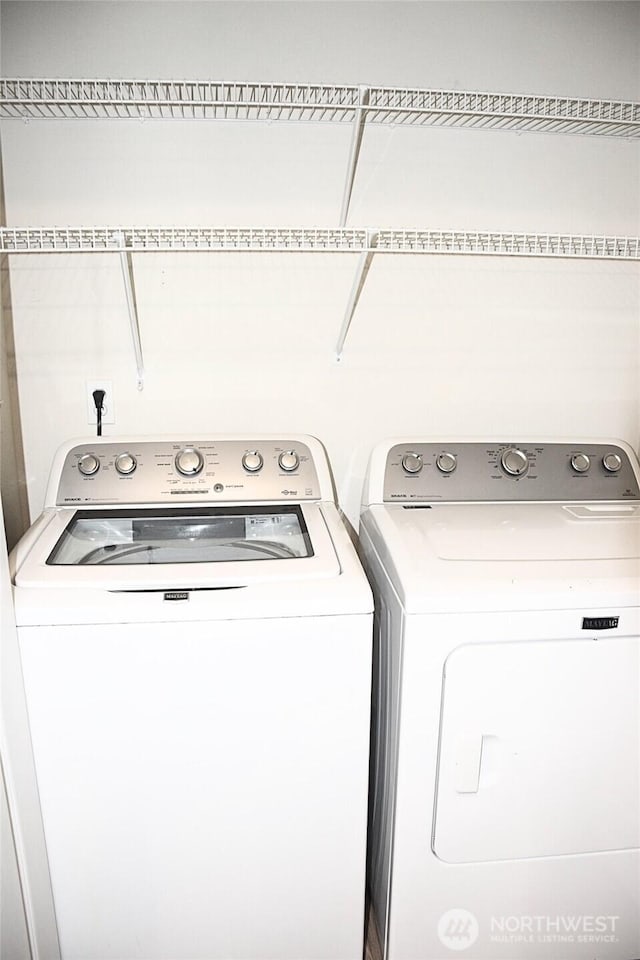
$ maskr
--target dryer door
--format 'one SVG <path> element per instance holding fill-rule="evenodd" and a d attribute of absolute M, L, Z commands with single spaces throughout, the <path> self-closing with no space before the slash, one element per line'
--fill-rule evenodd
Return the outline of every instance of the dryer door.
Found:
<path fill-rule="evenodd" d="M 637 637 L 601 641 L 587 640 L 476 644 L 457 648 L 447 659 L 444 680 L 433 847 L 438 858 L 451 863 L 505 860 L 630 849 L 640 846 L 640 721 L 638 699 L 640 672 L 640 644 Z"/>

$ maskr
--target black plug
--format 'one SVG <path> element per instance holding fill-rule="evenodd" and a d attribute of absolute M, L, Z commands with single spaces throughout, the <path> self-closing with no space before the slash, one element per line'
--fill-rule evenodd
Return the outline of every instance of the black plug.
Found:
<path fill-rule="evenodd" d="M 92 394 L 97 414 L 97 436 L 102 436 L 102 420 L 103 406 L 105 394 L 105 391 L 100 389 L 95 389 Z"/>

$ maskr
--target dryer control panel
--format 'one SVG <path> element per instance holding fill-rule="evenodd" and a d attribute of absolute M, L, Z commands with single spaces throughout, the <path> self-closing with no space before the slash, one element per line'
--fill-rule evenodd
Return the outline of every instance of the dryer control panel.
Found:
<path fill-rule="evenodd" d="M 76 445 L 68 450 L 61 466 L 55 501 L 58 506 L 81 504 L 119 504 L 251 501 L 281 502 L 321 499 L 320 483 L 310 446 L 299 440 L 269 440 L 258 438 L 254 440 L 206 440 L 162 441 L 150 440 L 106 441 L 99 439 Z"/>
<path fill-rule="evenodd" d="M 510 442 L 451 442 L 396 443 L 388 449 L 384 471 L 383 501 L 436 501 L 447 502 L 506 501 L 615 501 L 640 499 L 640 469 L 631 451 L 615 442 L 541 443 Z"/>

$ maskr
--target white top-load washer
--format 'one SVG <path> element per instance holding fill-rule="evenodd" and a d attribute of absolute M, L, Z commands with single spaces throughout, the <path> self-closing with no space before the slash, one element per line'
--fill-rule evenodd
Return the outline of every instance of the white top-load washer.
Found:
<path fill-rule="evenodd" d="M 326 454 L 318 441 L 308 436 L 93 439 L 64 445 L 55 458 L 43 513 L 12 554 L 17 634 L 62 960 L 361 960 L 363 934 L 373 602 L 368 584 L 336 507 Z"/>
<path fill-rule="evenodd" d="M 376 600 L 373 771 L 368 880 L 383 957 L 389 960 L 434 960 L 456 955 L 493 960 L 571 960 L 638 960 L 640 951 L 640 469 L 632 449 L 617 441 L 459 442 L 411 438 L 384 442 L 372 452 L 359 533 Z"/>

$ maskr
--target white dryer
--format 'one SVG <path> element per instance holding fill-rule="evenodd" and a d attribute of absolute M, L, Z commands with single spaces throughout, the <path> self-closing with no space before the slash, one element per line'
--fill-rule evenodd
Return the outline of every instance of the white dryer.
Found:
<path fill-rule="evenodd" d="M 167 439 L 98 439 L 67 444 L 55 458 L 43 513 L 12 554 L 18 640 L 62 960 L 361 960 L 363 935 L 373 603 L 371 593 L 335 504 L 327 459 L 319 442 L 309 436 Z"/>
<path fill-rule="evenodd" d="M 411 438 L 383 443 L 372 452 L 359 533 L 376 600 L 374 656 L 374 733 L 369 861 L 371 906 L 385 960 L 438 960 L 453 955 L 494 960 L 638 960 L 640 951 L 640 468 L 632 450 L 621 442 L 445 442 Z"/>

